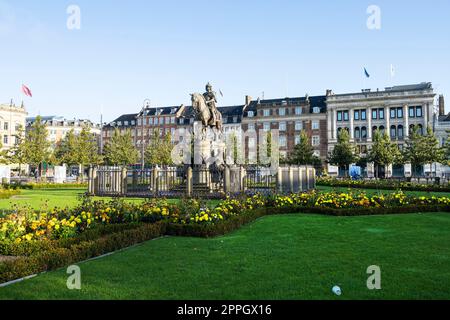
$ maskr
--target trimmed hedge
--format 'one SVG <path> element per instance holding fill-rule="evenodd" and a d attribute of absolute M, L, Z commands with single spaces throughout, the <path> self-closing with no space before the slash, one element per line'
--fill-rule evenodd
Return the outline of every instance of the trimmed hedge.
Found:
<path fill-rule="evenodd" d="M 388 190 L 393 190 L 398 191 L 400 188 L 402 191 L 421 192 L 437 192 L 450 193 L 450 186 L 424 185 L 414 185 L 402 184 L 395 182 L 380 180 L 375 183 L 371 182 L 357 182 L 333 180 L 334 181 L 325 181 L 320 179 L 316 182 L 316 186 L 323 186 L 335 188 L 363 189 Z"/>
<path fill-rule="evenodd" d="M 29 183 L 21 184 L 23 183 L 19 183 L 17 184 L 13 184 L 5 185 L 7 188 L 15 190 L 17 189 L 30 190 L 54 189 L 59 189 L 63 188 L 68 189 L 86 189 L 87 191 L 88 185 L 87 183 L 66 183 L 62 184 L 50 183 Z"/>
<path fill-rule="evenodd" d="M 3 283 L 38 273 L 54 270 L 82 261 L 125 248 L 153 239 L 160 237 L 165 234 L 166 226 L 166 222 L 159 222 L 152 224 L 141 224 L 131 229 L 126 229 L 122 231 L 101 236 L 101 232 L 97 234 L 98 238 L 93 240 L 81 241 L 71 244 L 66 247 L 56 244 L 48 246 L 45 251 L 33 254 L 27 257 L 20 257 L 15 260 L 0 263 L 0 283 Z"/>

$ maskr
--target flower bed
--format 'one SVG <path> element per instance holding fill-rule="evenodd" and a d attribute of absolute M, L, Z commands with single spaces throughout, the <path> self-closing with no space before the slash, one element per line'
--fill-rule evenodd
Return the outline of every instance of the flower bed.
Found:
<path fill-rule="evenodd" d="M 84 197 L 80 205 L 73 209 L 56 209 L 46 212 L 36 212 L 24 209 L 0 219 L 0 255 L 20 257 L 11 261 L 0 263 L 0 282 L 59 267 L 119 249 L 164 235 L 211 237 L 228 233 L 258 218 L 266 215 L 296 213 L 314 213 L 341 216 L 428 212 L 450 212 L 450 197 L 419 197 L 409 196 L 400 191 L 384 196 L 369 196 L 362 192 L 339 193 L 335 192 L 324 193 L 313 191 L 308 193 L 266 196 L 260 195 L 227 198 L 212 209 L 201 201 L 192 199 L 181 200 L 179 204 L 172 204 L 163 199 L 148 200 L 138 204 L 125 202 L 122 198 L 109 201 L 94 201 L 89 197 Z"/>
<path fill-rule="evenodd" d="M 20 192 L 19 190 L 5 189 L 0 189 L 0 199 L 8 199 L 16 195 L 20 194 Z"/>
<path fill-rule="evenodd" d="M 450 185 L 439 185 L 435 184 L 431 185 L 415 183 L 411 182 L 405 182 L 393 180 L 357 180 L 349 180 L 351 179 L 342 180 L 326 177 L 328 178 L 317 178 L 316 184 L 317 186 L 340 187 L 347 188 L 370 189 L 399 190 L 400 189 L 404 191 L 418 191 L 441 192 L 450 192 Z"/>

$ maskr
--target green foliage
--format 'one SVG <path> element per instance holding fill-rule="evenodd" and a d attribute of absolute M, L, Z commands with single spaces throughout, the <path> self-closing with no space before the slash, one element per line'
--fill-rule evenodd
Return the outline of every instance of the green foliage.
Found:
<path fill-rule="evenodd" d="M 172 154 L 173 147 L 170 134 L 166 134 L 163 138 L 161 138 L 159 129 L 155 129 L 152 133 L 150 140 L 145 152 L 145 162 L 150 165 L 169 165 L 173 164 L 172 157 L 171 152 Z"/>
<path fill-rule="evenodd" d="M 67 164 L 68 166 L 72 166 L 78 164 L 77 159 L 76 149 L 77 145 L 77 138 L 73 129 L 66 134 L 63 140 L 60 141 L 56 147 L 54 153 L 58 163 L 61 164 Z"/>
<path fill-rule="evenodd" d="M 431 127 L 427 127 L 427 132 L 425 135 L 421 135 L 420 131 L 418 126 L 415 126 L 411 131 L 404 150 L 403 155 L 406 161 L 408 161 L 412 164 L 413 168 L 427 164 L 431 164 L 435 162 L 444 162 L 444 149 L 440 148 L 438 140 L 433 132 Z"/>
<path fill-rule="evenodd" d="M 118 128 L 114 132 L 113 136 L 106 146 L 104 151 L 105 155 L 106 162 L 111 165 L 128 165 L 137 163 L 139 156 L 138 152 L 133 143 L 132 135 L 130 130 L 125 131 L 122 135 Z"/>
<path fill-rule="evenodd" d="M 27 163 L 36 166 L 38 166 L 44 162 L 47 162 L 50 158 L 51 153 L 50 149 L 51 145 L 47 138 L 48 138 L 48 134 L 46 126 L 42 121 L 42 119 L 39 115 L 36 120 L 28 131 L 25 140 L 23 148 L 23 155 Z"/>
<path fill-rule="evenodd" d="M 403 158 L 397 144 L 392 142 L 389 136 L 385 131 L 384 135 L 378 128 L 374 133 L 373 140 L 373 144 L 371 148 L 368 153 L 367 162 L 373 162 L 377 166 L 388 166 L 392 164 L 400 164 L 403 162 Z M 378 172 L 378 170 L 375 171 Z"/>
<path fill-rule="evenodd" d="M 302 130 L 300 134 L 300 143 L 295 146 L 294 150 L 288 159 L 289 163 L 297 165 L 311 165 L 317 162 L 317 157 L 314 156 L 314 151 L 312 145 L 308 136 L 305 130 Z"/>
<path fill-rule="evenodd" d="M 358 157 L 356 154 L 356 146 L 350 142 L 350 137 L 348 131 L 344 129 L 345 130 L 341 130 L 338 136 L 338 141 L 333 150 L 329 155 L 328 160 L 330 164 L 340 166 L 338 167 L 343 167 L 348 171 L 350 165 L 358 161 Z"/>

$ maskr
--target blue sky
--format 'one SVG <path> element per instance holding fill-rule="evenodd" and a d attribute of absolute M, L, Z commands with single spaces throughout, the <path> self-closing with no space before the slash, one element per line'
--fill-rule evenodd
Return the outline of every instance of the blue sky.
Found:
<path fill-rule="evenodd" d="M 99 120 L 103 104 L 104 121 L 110 121 L 121 114 L 137 112 L 145 98 L 150 98 L 155 106 L 189 104 L 189 93 L 202 91 L 206 82 L 211 81 L 217 91 L 221 89 L 225 96 L 218 101 L 222 105 L 243 104 L 245 94 L 257 98 L 264 92 L 267 98 L 324 94 L 326 89 L 332 89 L 337 93 L 360 91 L 363 87 L 382 88 L 392 85 L 432 81 L 437 93 L 443 93 L 450 104 L 450 0 L 420 1 L 403 0 L 289 1 L 223 0 L 219 1 L 79 0 L 0 0 L 0 103 L 6 103 L 11 99 L 20 100 L 20 85 L 25 82 L 32 90 L 35 97 L 25 100 L 30 115 L 58 115 Z M 68 30 L 66 26 L 68 5 L 77 4 L 81 10 L 81 30 Z M 366 25 L 368 5 L 379 5 L 381 12 L 381 30 L 369 30 Z M 371 78 L 364 80 L 363 67 L 368 68 Z M 396 75 L 390 78 L 390 64 L 395 65 Z"/>

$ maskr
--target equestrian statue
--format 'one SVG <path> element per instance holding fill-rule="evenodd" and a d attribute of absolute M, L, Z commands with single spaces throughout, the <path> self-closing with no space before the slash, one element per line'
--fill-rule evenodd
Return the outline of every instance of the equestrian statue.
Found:
<path fill-rule="evenodd" d="M 216 93 L 214 92 L 210 83 L 206 84 L 206 91 L 203 95 L 198 93 L 191 94 L 192 98 L 192 106 L 195 112 L 197 121 L 201 121 L 203 125 L 203 129 L 204 133 L 208 128 L 216 129 L 220 133 L 222 132 L 223 122 L 222 115 L 217 107 L 217 102 Z"/>

